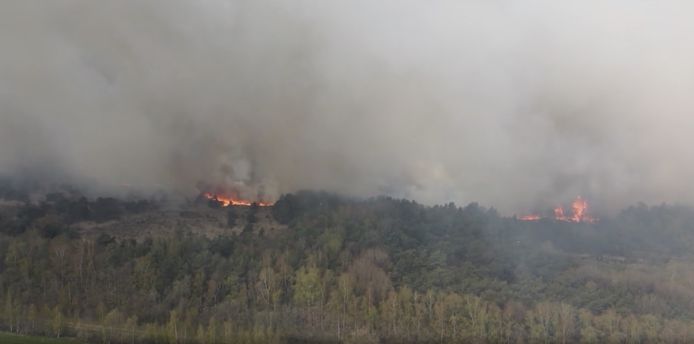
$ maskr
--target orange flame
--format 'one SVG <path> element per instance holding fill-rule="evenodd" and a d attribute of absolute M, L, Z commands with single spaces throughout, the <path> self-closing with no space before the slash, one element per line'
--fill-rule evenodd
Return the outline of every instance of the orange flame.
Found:
<path fill-rule="evenodd" d="M 585 213 L 587 209 L 587 201 L 583 200 L 579 195 L 576 200 L 572 203 L 573 216 L 571 218 L 573 222 L 581 222 L 588 218 Z"/>
<path fill-rule="evenodd" d="M 211 200 L 215 200 L 221 203 L 223 207 L 232 206 L 252 206 L 254 203 L 261 207 L 268 207 L 273 205 L 275 203 L 258 201 L 254 202 L 249 200 L 240 199 L 230 196 L 215 194 L 207 192 L 202 195 Z"/>
<path fill-rule="evenodd" d="M 589 216 L 587 213 L 588 205 L 584 199 L 579 196 L 571 203 L 572 215 L 570 216 L 566 215 L 562 206 L 560 205 L 553 209 L 554 220 L 561 221 L 579 223 L 595 223 L 597 219 Z M 519 220 L 526 221 L 538 221 L 543 217 L 533 214 L 519 217 Z"/>
<path fill-rule="evenodd" d="M 563 207 L 559 206 L 553 209 L 554 213 L 554 219 L 560 221 L 567 221 L 568 219 L 564 213 Z"/>

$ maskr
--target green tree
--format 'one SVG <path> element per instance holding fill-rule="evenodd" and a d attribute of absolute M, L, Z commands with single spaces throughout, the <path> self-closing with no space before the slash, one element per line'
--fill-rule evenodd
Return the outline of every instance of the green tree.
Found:
<path fill-rule="evenodd" d="M 62 312 L 57 305 L 55 306 L 52 311 L 51 328 L 53 335 L 57 337 L 61 337 L 64 332 L 65 326 L 65 320 Z"/>

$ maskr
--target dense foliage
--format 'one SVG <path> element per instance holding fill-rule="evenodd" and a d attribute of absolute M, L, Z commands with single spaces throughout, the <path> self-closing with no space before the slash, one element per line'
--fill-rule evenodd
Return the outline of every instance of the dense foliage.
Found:
<path fill-rule="evenodd" d="M 243 220 L 247 227 L 239 234 L 208 237 L 194 231 L 179 231 L 172 235 L 126 239 L 106 233 L 87 237 L 72 225 L 80 221 L 109 221 L 138 212 L 155 211 L 155 203 L 52 195 L 39 205 L 27 203 L 0 215 L 0 280 L 2 326 L 8 331 L 59 336 L 77 336 L 100 342 L 211 343 L 236 342 L 505 342 L 690 342 L 694 336 L 694 271 L 689 262 L 694 243 L 694 213 L 687 208 L 670 206 L 648 207 L 639 204 L 595 225 L 551 221 L 525 222 L 499 216 L 496 211 L 471 204 L 462 208 L 452 205 L 428 207 L 409 201 L 384 198 L 360 201 L 323 193 L 304 192 L 283 196 L 271 212 L 282 229 L 271 234 L 253 231 L 257 210 L 250 210 L 245 220 L 230 211 L 229 226 Z"/>

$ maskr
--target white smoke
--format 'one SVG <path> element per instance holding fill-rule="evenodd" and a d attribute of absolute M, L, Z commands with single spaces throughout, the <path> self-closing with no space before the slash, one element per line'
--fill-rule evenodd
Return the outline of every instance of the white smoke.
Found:
<path fill-rule="evenodd" d="M 199 182 L 241 185 L 275 195 L 300 189 L 323 189 L 361 196 L 384 194 L 413 198 L 426 203 L 479 201 L 508 212 L 565 202 L 580 194 L 602 209 L 614 209 L 633 202 L 694 201 L 687 181 L 694 171 L 694 159 L 690 154 L 694 124 L 694 50 L 691 43 L 694 25 L 688 16 L 694 5 L 680 1 L 422 1 L 408 0 L 362 1 L 124 0 L 120 1 L 57 0 L 51 1 L 5 1 L 0 8 L 0 172 L 30 174 L 85 183 L 107 191 L 124 184 L 195 193 Z"/>

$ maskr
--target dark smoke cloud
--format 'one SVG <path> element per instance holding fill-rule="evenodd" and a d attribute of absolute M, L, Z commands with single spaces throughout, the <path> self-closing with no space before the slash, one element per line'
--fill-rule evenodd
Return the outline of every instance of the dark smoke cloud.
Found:
<path fill-rule="evenodd" d="M 234 186 L 252 194 L 260 185 L 271 196 L 304 188 L 329 190 L 363 196 L 382 194 L 413 198 L 426 203 L 479 201 L 510 212 L 565 202 L 580 194 L 607 211 L 635 202 L 694 201 L 688 181 L 694 170 L 691 148 L 694 125 L 694 24 L 688 16 L 694 6 L 687 2 L 671 1 L 366 1 L 123 0 L 119 1 L 56 0 L 52 1 L 4 1 L 0 7 L 0 174 L 33 174 L 43 178 L 84 183 L 104 192 L 116 192 L 124 185 L 143 190 L 162 189 L 194 195 L 200 182 Z"/>

